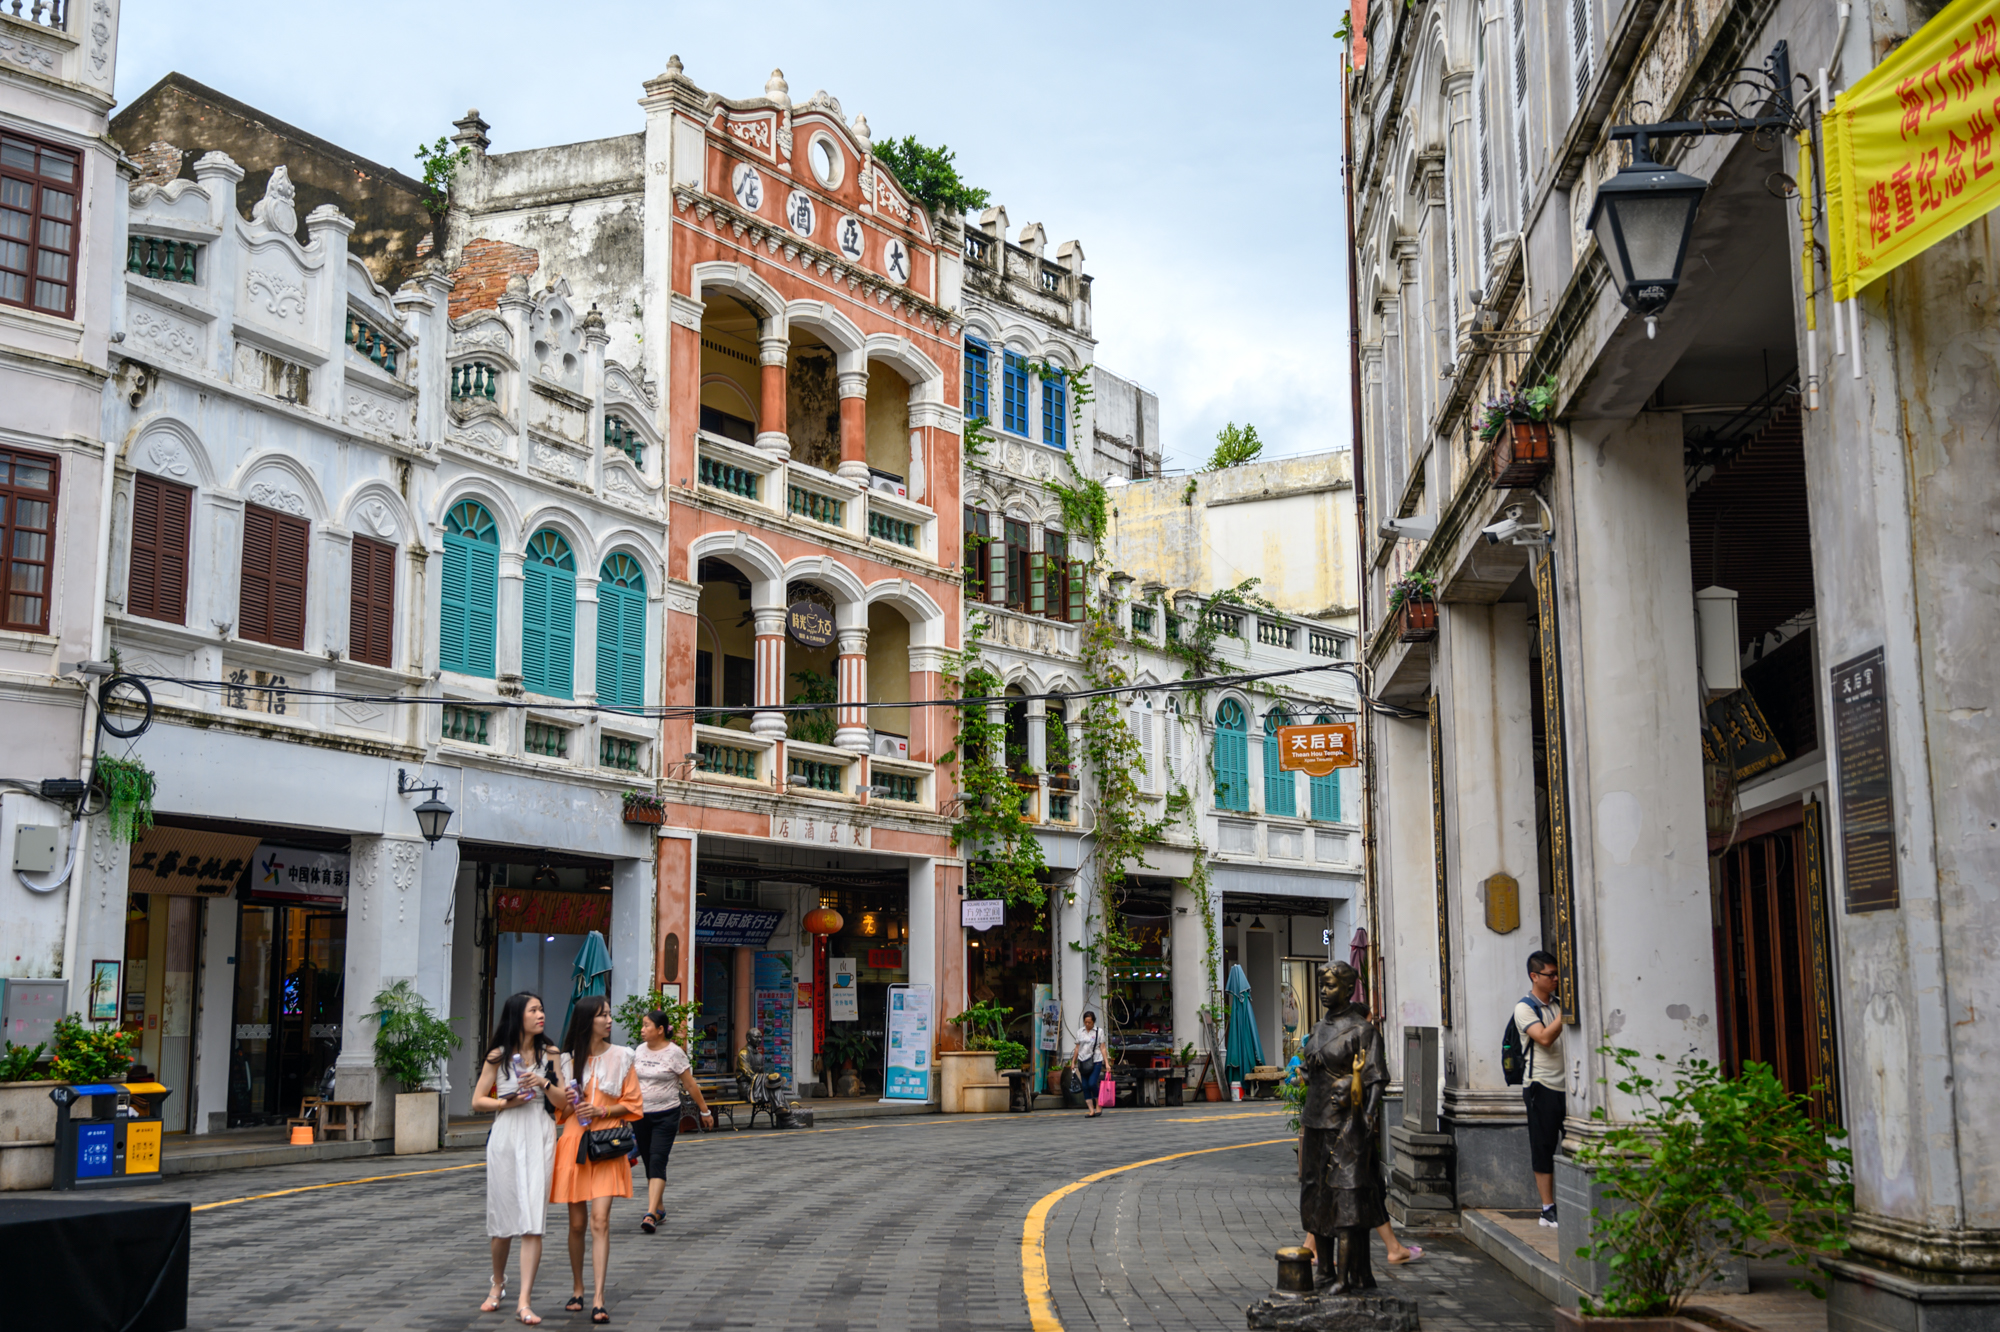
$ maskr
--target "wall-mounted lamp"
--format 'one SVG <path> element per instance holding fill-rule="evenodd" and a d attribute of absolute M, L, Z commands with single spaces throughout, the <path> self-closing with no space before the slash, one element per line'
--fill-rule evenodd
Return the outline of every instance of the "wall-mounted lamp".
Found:
<path fill-rule="evenodd" d="M 428 792 L 430 797 L 415 808 L 414 812 L 422 835 L 429 844 L 434 846 L 443 836 L 454 811 L 452 807 L 441 800 L 442 783 L 425 785 L 409 783 L 405 769 L 398 768 L 398 795 Z"/>

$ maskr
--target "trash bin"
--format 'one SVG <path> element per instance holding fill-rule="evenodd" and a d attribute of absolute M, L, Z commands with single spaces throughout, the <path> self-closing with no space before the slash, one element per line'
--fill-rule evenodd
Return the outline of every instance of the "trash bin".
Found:
<path fill-rule="evenodd" d="M 160 1176 L 162 1132 L 160 1112 L 171 1090 L 159 1083 L 101 1084 L 58 1087 L 48 1094 L 56 1106 L 56 1145 L 53 1189 L 60 1191 L 159 1181 Z M 133 1096 L 143 1098 L 135 1106 Z"/>

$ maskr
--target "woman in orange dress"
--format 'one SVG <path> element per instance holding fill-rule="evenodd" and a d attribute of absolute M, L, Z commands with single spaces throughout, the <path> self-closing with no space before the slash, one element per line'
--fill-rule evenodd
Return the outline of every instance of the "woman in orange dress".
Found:
<path fill-rule="evenodd" d="M 608 1257 L 611 1198 L 633 1196 L 631 1161 L 623 1154 L 595 1162 L 582 1155 L 584 1132 L 641 1118 L 642 1095 L 631 1049 L 611 1044 L 612 1012 L 604 996 L 586 996 L 575 1003 L 559 1062 L 559 1076 L 570 1104 L 558 1116 L 562 1132 L 556 1144 L 549 1200 L 569 1205 L 569 1246 L 574 1294 L 565 1307 L 571 1313 L 583 1310 L 583 1264 L 586 1220 L 591 1234 L 594 1282 L 593 1324 L 609 1324 L 604 1294 Z"/>

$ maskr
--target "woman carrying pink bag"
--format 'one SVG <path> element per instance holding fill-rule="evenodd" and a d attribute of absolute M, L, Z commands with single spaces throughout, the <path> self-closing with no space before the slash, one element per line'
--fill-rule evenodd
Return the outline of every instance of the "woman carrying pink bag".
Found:
<path fill-rule="evenodd" d="M 1105 1049 L 1103 1033 L 1097 1029 L 1095 1012 L 1086 1010 L 1083 1015 L 1083 1028 L 1078 1032 L 1071 1061 L 1081 1080 L 1084 1097 L 1089 1107 L 1086 1117 L 1097 1117 L 1115 1101 L 1115 1082 L 1105 1076 Z"/>

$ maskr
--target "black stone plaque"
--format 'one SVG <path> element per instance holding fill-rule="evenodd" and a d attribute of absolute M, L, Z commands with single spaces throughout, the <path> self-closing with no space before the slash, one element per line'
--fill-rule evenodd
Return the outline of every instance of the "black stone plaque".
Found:
<path fill-rule="evenodd" d="M 1890 763 L 1884 654 L 1880 648 L 1833 667 L 1831 680 L 1833 727 L 1837 753 L 1840 815 L 1840 846 L 1846 914 L 1896 909 L 1899 905 L 1892 780 Z"/>

